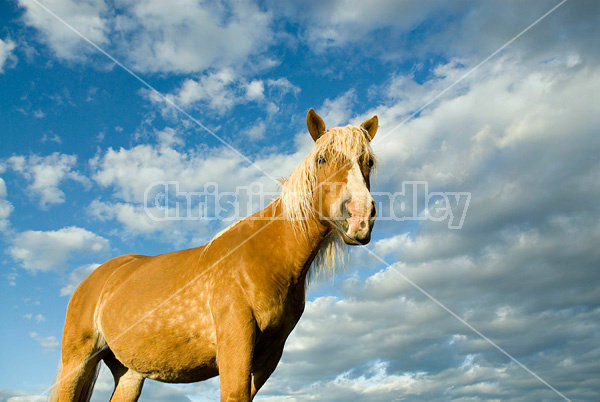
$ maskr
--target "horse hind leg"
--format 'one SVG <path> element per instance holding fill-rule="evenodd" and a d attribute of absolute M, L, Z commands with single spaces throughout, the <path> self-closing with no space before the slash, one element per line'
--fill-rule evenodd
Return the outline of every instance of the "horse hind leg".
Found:
<path fill-rule="evenodd" d="M 131 370 L 128 370 L 116 380 L 115 378 L 116 386 L 112 396 L 109 402 L 133 402 L 137 401 L 141 394 L 144 378 L 138 373 Z"/>
<path fill-rule="evenodd" d="M 117 360 L 112 353 L 110 355 L 105 357 L 104 360 L 113 375 L 115 383 L 115 388 L 111 397 L 110 402 L 136 402 L 140 396 L 145 378 L 140 374 L 126 367 Z"/>
<path fill-rule="evenodd" d="M 73 356 L 65 358 L 63 353 L 63 360 L 59 369 L 49 400 L 53 402 L 56 401 L 64 401 L 87 402 L 90 400 L 95 382 L 98 375 L 100 358 L 94 354 L 85 356 L 78 359 L 73 358 Z"/>
<path fill-rule="evenodd" d="M 68 309 L 62 343 L 62 366 L 57 382 L 54 386 L 54 395 L 51 401 L 86 402 L 90 400 L 92 392 L 99 370 L 99 362 L 107 352 L 106 343 L 89 318 L 91 314 L 77 315 L 77 311 L 73 309 Z"/>

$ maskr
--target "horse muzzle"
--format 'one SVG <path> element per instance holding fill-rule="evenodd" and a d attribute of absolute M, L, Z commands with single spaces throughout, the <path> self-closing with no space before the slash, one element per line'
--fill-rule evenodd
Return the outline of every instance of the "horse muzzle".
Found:
<path fill-rule="evenodd" d="M 364 245 L 369 243 L 371 238 L 371 232 L 374 225 L 377 212 L 374 200 L 371 197 L 370 203 L 366 203 L 353 202 L 352 197 L 342 203 L 342 214 L 343 218 L 339 228 L 345 243 L 349 245 Z"/>

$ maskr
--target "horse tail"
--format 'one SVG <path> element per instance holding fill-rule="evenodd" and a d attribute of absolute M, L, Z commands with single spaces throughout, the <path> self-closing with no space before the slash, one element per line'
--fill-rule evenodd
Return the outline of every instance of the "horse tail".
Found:
<path fill-rule="evenodd" d="M 49 395 L 48 402 L 58 402 L 60 381 L 62 373 L 62 359 L 59 359 L 59 364 L 51 387 L 51 391 Z"/>
<path fill-rule="evenodd" d="M 101 367 L 99 360 L 94 367 L 86 373 L 80 384 L 80 386 L 75 397 L 74 401 L 79 402 L 89 402 L 92 396 L 92 392 Z M 59 364 L 48 400 L 48 402 L 59 402 L 59 394 L 60 384 L 62 380 L 62 373 L 63 369 L 62 360 Z"/>
<path fill-rule="evenodd" d="M 100 361 L 98 361 L 93 369 L 89 373 L 86 377 L 82 387 L 81 394 L 78 401 L 84 402 L 88 402 L 91 400 L 92 394 L 93 389 L 100 371 Z"/>

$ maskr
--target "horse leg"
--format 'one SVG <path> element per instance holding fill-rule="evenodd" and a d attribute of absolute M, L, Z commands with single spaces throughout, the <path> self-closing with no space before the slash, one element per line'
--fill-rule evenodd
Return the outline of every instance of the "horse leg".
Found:
<path fill-rule="evenodd" d="M 82 402 L 89 401 L 96 378 L 97 378 L 100 358 L 95 350 L 92 349 L 84 350 L 72 348 L 67 348 L 63 345 L 62 367 L 56 381 L 50 401 L 71 401 Z"/>
<path fill-rule="evenodd" d="M 128 369 L 125 373 L 115 380 L 116 386 L 111 397 L 110 402 L 136 402 L 140 396 L 143 387 L 144 377 L 140 374 L 130 369 Z"/>
<path fill-rule="evenodd" d="M 283 347 L 281 347 L 265 362 L 263 366 L 253 371 L 252 375 L 251 386 L 251 399 L 253 399 L 256 394 L 264 384 L 273 372 L 277 366 L 281 358 L 283 351 Z"/>
<path fill-rule="evenodd" d="M 227 305 L 216 315 L 219 319 L 217 325 L 217 355 L 220 379 L 221 401 L 251 401 L 251 369 L 256 327 L 256 323 L 249 309 L 236 308 L 229 304 L 229 299 L 223 298 Z"/>
<path fill-rule="evenodd" d="M 103 359 L 111 371 L 115 382 L 115 388 L 111 397 L 110 402 L 133 402 L 137 401 L 142 391 L 143 383 L 145 378 L 140 374 L 126 367 L 114 357 L 112 353 Z"/>

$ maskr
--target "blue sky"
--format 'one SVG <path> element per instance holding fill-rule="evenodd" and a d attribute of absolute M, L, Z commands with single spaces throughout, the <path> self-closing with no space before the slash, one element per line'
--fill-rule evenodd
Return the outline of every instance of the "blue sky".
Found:
<path fill-rule="evenodd" d="M 222 192 L 259 182 L 267 192 L 278 190 L 271 177 L 286 177 L 309 151 L 312 142 L 305 126 L 306 111 L 313 106 L 329 126 L 359 123 L 377 113 L 381 128 L 372 145 L 381 161 L 371 189 L 397 195 L 405 182 L 427 182 L 428 192 L 469 192 L 470 200 L 461 229 L 451 229 L 448 220 L 379 220 L 369 246 L 350 249 L 348 266 L 333 279 L 312 284 L 304 316 L 288 341 L 281 364 L 259 394 L 261 400 L 563 400 L 594 400 L 600 391 L 596 380 L 600 348 L 599 229 L 600 123 L 597 106 L 600 91 L 599 6 L 595 1 L 379 1 L 369 2 L 318 1 L 284 4 L 275 1 L 167 2 L 156 0 L 124 1 L 19 0 L 0 3 L 0 169 L 1 317 L 0 401 L 38 401 L 50 385 L 59 359 L 62 327 L 69 296 L 86 274 L 109 258 L 126 253 L 154 254 L 203 244 L 228 223 L 220 221 L 153 221 L 144 212 L 144 190 L 155 180 L 178 180 L 183 191 L 201 191 L 205 183 L 216 183 Z M 194 385 L 176 386 L 147 381 L 141 401 L 218 401 L 217 379 Z M 103 369 L 93 401 L 107 400 L 112 379 Z M 547 383 L 540 381 L 456 318 L 469 323 Z M 63 24 L 41 4 L 131 71 L 126 71 Z M 472 69 L 551 10 L 549 14 L 477 69 Z M 417 212 L 423 216 L 424 194 L 420 194 Z M 161 94 L 155 93 L 129 72 L 134 73 Z"/>

